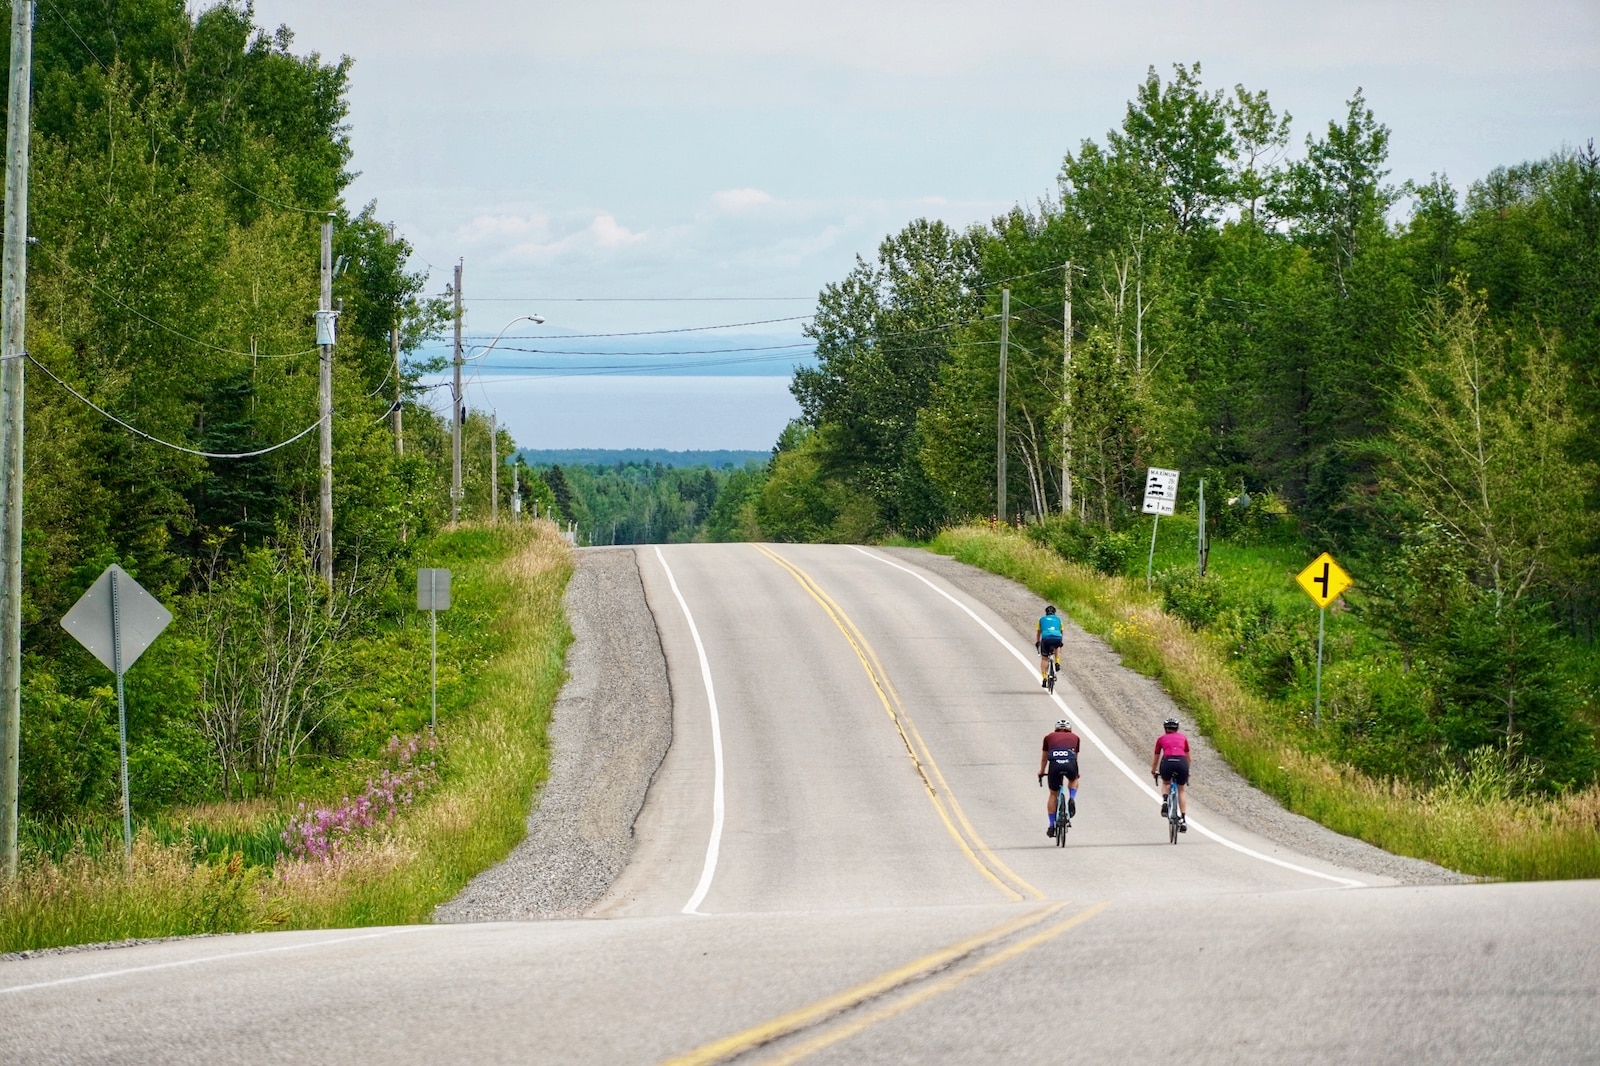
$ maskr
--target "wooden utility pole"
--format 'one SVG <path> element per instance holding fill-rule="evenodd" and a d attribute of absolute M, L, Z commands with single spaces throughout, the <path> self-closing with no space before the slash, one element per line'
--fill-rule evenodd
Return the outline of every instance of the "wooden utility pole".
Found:
<path fill-rule="evenodd" d="M 998 378 L 997 457 L 996 473 L 997 479 L 997 503 L 996 512 L 999 523 L 1005 524 L 1007 517 L 1006 496 L 1007 474 L 1007 413 L 1006 398 L 1009 331 L 1009 313 L 1010 291 L 1008 287 L 1002 289 L 1002 304 Z"/>
<path fill-rule="evenodd" d="M 491 524 L 498 525 L 498 465 L 497 442 L 497 414 L 491 413 L 489 421 L 491 487 Z"/>
<path fill-rule="evenodd" d="M 394 404 L 392 411 L 392 425 L 397 456 L 404 456 L 402 416 L 403 382 L 400 359 L 400 339 L 399 326 L 401 307 L 397 302 L 391 324 L 391 351 L 395 381 Z M 393 224 L 389 228 L 389 240 L 391 244 L 396 241 Z"/>
<path fill-rule="evenodd" d="M 333 502 L 332 489 L 333 423 L 332 378 L 334 324 L 332 313 L 332 219 L 324 222 L 321 231 L 321 281 L 320 310 L 323 323 L 320 365 L 320 495 L 319 551 L 322 577 L 331 589 L 333 581 Z"/>
<path fill-rule="evenodd" d="M 32 0 L 13 0 L 6 149 L 4 238 L 0 264 L 0 440 L 0 555 L 4 555 L 0 578 L 0 846 L 6 879 L 15 878 L 18 866 L 18 826 L 22 573 L 23 447 L 27 221 L 31 92 L 32 23 L 35 9 Z"/>
<path fill-rule="evenodd" d="M 462 389 L 463 350 L 462 345 L 462 284 L 463 262 L 459 260 L 454 270 L 453 296 L 454 300 L 454 338 L 451 433 L 452 439 L 451 524 L 459 522 L 462 487 Z"/>
<path fill-rule="evenodd" d="M 1072 507 L 1072 488 L 1071 469 L 1072 449 L 1071 444 L 1070 371 L 1072 356 L 1073 331 L 1072 296 L 1073 267 L 1070 260 L 1065 263 L 1065 281 L 1063 335 L 1063 405 L 1062 428 L 1061 503 L 1061 513 L 1070 516 Z"/>

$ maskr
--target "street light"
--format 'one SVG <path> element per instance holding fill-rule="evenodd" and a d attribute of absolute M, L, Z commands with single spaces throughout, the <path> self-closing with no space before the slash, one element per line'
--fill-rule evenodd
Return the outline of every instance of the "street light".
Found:
<path fill-rule="evenodd" d="M 462 495 L 462 469 L 463 389 L 461 373 L 464 360 L 459 343 L 459 318 L 457 332 L 457 345 L 453 369 L 452 398 L 452 522 L 456 519 Z M 536 324 L 543 324 L 545 320 L 538 314 L 516 316 L 505 324 L 490 343 L 476 358 L 484 358 L 495 347 L 510 328 L 519 322 L 528 321 Z M 497 510 L 497 483 L 497 466 L 491 465 L 491 496 L 492 510 Z M 491 429 L 491 450 L 495 446 Z"/>

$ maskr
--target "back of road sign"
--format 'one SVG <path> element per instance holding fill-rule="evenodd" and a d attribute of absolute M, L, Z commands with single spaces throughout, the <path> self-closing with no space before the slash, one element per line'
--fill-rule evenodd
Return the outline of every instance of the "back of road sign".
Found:
<path fill-rule="evenodd" d="M 60 625 L 109 669 L 116 671 L 112 610 L 111 575 L 116 574 L 121 643 L 121 668 L 125 673 L 173 619 L 171 613 L 119 566 L 111 564 L 62 619 Z"/>
<path fill-rule="evenodd" d="M 420 568 L 418 572 L 417 601 L 417 609 L 423 611 L 437 611 L 446 610 L 450 608 L 451 570 L 444 568 Z"/>
<path fill-rule="evenodd" d="M 1151 467 L 1148 471 L 1142 510 L 1144 514 L 1152 514 L 1160 516 L 1172 516 L 1175 512 L 1179 476 L 1180 471 Z"/>

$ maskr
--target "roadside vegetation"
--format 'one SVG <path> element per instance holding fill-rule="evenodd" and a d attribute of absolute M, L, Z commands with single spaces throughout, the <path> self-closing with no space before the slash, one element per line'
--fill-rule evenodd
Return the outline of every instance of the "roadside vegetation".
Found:
<path fill-rule="evenodd" d="M 427 617 L 398 599 L 368 635 L 342 652 L 343 667 L 360 672 L 363 690 L 390 694 L 389 734 L 344 755 L 300 764 L 272 793 L 160 807 L 139 818 L 132 858 L 124 858 L 119 824 L 112 818 L 56 824 L 28 822 L 20 878 L 0 885 L 0 952 L 128 938 L 292 928 L 337 927 L 425 921 L 475 874 L 501 858 L 522 837 L 528 802 L 548 773 L 548 718 L 561 684 L 568 633 L 560 601 L 572 566 L 570 551 L 548 522 L 516 528 L 469 527 L 440 535 L 430 546 L 430 560 L 454 571 L 453 607 L 440 615 L 439 731 L 430 735 Z M 328 716 L 350 721 L 371 713 L 364 700 L 345 700 L 328 709 Z"/>
<path fill-rule="evenodd" d="M 491 455 L 511 456 L 516 443 L 477 410 L 464 419 L 461 524 L 450 530 L 450 425 L 429 407 L 421 348 L 447 314 L 374 204 L 346 204 L 350 154 L 346 96 L 351 62 L 295 52 L 292 32 L 256 27 L 249 4 L 63 0 L 40 7 L 35 31 L 28 307 L 20 768 L 21 878 L 0 886 L 0 950 L 173 933 L 418 920 L 517 840 L 528 799 L 544 771 L 543 724 L 558 686 L 566 633 L 559 609 L 569 553 L 553 525 L 490 528 L 489 515 L 510 516 L 514 480 L 507 465 L 492 501 Z M 63 614 L 113 561 L 173 611 L 174 621 L 127 675 L 130 797 L 137 842 L 125 866 L 121 828 L 116 699 L 110 674 L 59 627 Z M 334 554 L 330 584 L 317 557 L 318 437 L 317 308 L 320 226 L 332 219 L 338 328 L 333 363 Z M 440 616 L 440 732 L 429 736 L 427 617 L 415 611 L 414 573 L 424 565 L 455 571 L 455 606 Z"/>
<path fill-rule="evenodd" d="M 1451 758 L 1448 746 L 1429 734 L 1449 715 L 1438 673 L 1418 663 L 1408 672 L 1400 663 L 1398 649 L 1363 617 L 1362 597 L 1352 590 L 1349 608 L 1335 611 L 1329 622 L 1321 727 L 1313 722 L 1315 607 L 1291 581 L 1310 556 L 1294 545 L 1215 545 L 1208 578 L 1195 580 L 1194 523 L 1165 519 L 1158 552 L 1159 586 L 1146 592 L 1143 553 L 1058 552 L 1059 532 L 1043 526 L 1022 531 L 970 525 L 943 531 L 927 547 L 1024 584 L 1120 652 L 1126 665 L 1160 681 L 1237 771 L 1292 810 L 1380 847 L 1474 875 L 1510 879 L 1600 877 L 1600 786 L 1547 786 L 1536 766 L 1514 747 L 1486 743 Z M 1564 649 L 1587 662 L 1586 648 Z M 1413 728 L 1392 730 L 1397 715 Z"/>

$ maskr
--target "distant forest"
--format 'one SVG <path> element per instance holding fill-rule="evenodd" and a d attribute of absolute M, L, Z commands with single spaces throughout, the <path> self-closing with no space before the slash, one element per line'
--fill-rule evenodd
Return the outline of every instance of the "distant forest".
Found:
<path fill-rule="evenodd" d="M 524 467 L 519 456 L 516 478 L 526 512 L 575 525 L 580 545 L 635 544 L 756 539 L 758 532 L 749 522 L 749 506 L 764 480 L 768 453 L 748 453 L 757 456 L 742 467 L 679 466 L 647 462 L 624 462 Z"/>

